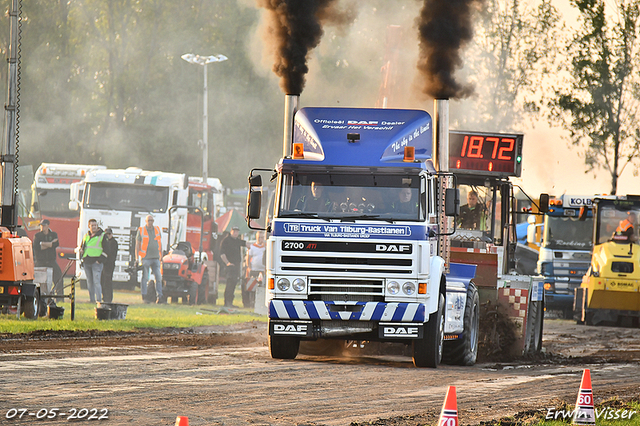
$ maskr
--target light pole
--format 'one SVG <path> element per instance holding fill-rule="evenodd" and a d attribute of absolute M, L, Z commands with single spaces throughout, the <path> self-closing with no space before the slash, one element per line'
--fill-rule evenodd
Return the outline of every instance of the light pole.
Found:
<path fill-rule="evenodd" d="M 203 183 L 206 184 L 208 176 L 208 99 L 207 76 L 207 64 L 215 62 L 221 62 L 228 59 L 226 56 L 219 54 L 220 55 L 204 56 L 188 53 L 181 56 L 182 59 L 192 64 L 203 65 L 204 69 L 204 81 L 203 104 L 203 137 L 202 141 L 203 157 L 203 164 L 202 169 Z"/>

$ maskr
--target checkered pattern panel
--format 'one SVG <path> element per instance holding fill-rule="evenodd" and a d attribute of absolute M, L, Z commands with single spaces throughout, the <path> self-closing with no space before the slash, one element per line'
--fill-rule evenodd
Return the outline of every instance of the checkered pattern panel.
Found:
<path fill-rule="evenodd" d="M 499 299 L 507 303 L 510 309 L 510 316 L 523 319 L 526 318 L 528 302 L 529 290 L 525 289 L 520 289 L 504 288 L 499 290 Z"/>

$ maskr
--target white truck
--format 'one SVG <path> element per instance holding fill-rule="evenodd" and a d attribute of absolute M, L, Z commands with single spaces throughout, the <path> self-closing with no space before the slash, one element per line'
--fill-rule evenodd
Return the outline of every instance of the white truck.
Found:
<path fill-rule="evenodd" d="M 138 227 L 144 225 L 146 215 L 152 214 L 155 220 L 154 224 L 162 229 L 162 248 L 167 246 L 168 225 L 169 221 L 168 210 L 172 205 L 187 205 L 189 193 L 189 181 L 187 175 L 183 174 L 154 171 L 145 171 L 139 168 L 130 167 L 126 169 L 117 169 L 93 170 L 86 175 L 84 182 L 72 186 L 69 208 L 80 211 L 80 219 L 77 237 L 76 253 L 78 254 L 82 239 L 88 230 L 88 221 L 95 218 L 102 229 L 110 226 L 119 245 L 118 256 L 113 276 L 113 283 L 125 283 L 125 286 L 133 289 L 139 282 L 140 271 L 136 264 L 135 239 Z M 186 241 L 187 223 L 187 213 L 184 208 L 172 214 L 172 236 L 176 241 Z M 86 287 L 86 278 L 78 260 L 76 273 L 82 285 Z"/>
<path fill-rule="evenodd" d="M 411 345 L 414 364 L 419 367 L 436 367 L 441 362 L 445 339 L 458 342 L 456 357 L 451 362 L 466 365 L 475 364 L 478 347 L 479 298 L 472 280 L 475 272 L 475 265 L 447 264 L 447 235 L 458 205 L 457 190 L 451 188 L 452 175 L 436 171 L 433 159 L 433 126 L 431 117 L 426 111 L 410 110 L 334 108 L 301 108 L 285 125 L 284 156 L 273 171 L 253 169 L 249 180 L 247 219 L 259 219 L 263 189 L 262 171 L 277 177 L 275 210 L 269 223 L 266 259 L 270 351 L 273 358 L 293 359 L 298 355 L 300 340 L 335 339 L 350 341 L 398 342 Z"/>

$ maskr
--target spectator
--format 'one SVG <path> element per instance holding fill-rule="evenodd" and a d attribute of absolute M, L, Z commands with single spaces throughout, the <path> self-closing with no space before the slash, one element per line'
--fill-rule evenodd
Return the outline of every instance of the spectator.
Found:
<path fill-rule="evenodd" d="M 113 299 L 113 293 L 112 278 L 118 251 L 118 243 L 113 234 L 112 230 L 109 226 L 104 232 L 105 233 L 104 250 L 107 256 L 104 265 L 101 279 L 103 299 L 104 302 L 111 303 Z"/>
<path fill-rule="evenodd" d="M 242 248 L 247 246 L 247 242 L 239 238 L 239 227 L 234 226 L 230 232 L 221 243 L 221 253 L 220 257 L 225 265 L 226 284 L 224 296 L 224 307 L 238 307 L 233 305 L 234 294 L 237 283 L 240 276 L 240 271 L 242 259 Z"/>
<path fill-rule="evenodd" d="M 264 277 L 265 267 L 264 256 L 266 247 L 264 241 L 264 232 L 259 230 L 256 234 L 256 242 L 250 245 L 249 249 L 247 252 L 247 262 L 246 260 L 248 274 L 244 289 L 243 290 L 243 306 L 246 308 L 250 307 L 253 308 L 255 304 L 255 285 L 264 285 L 262 284 Z"/>
<path fill-rule="evenodd" d="M 97 221 L 93 219 L 88 220 L 89 229 L 82 241 L 80 250 L 81 264 L 85 272 L 90 299 L 91 303 L 102 302 L 101 275 L 103 268 L 103 264 L 106 259 L 106 253 L 104 253 L 104 234 L 102 229 L 98 227 Z"/>
<path fill-rule="evenodd" d="M 158 304 L 164 303 L 162 292 L 162 281 L 160 257 L 162 252 L 161 243 L 161 232 L 160 227 L 154 225 L 154 219 L 152 215 L 147 215 L 145 219 L 145 225 L 138 228 L 136 239 L 136 251 L 139 263 L 142 267 L 141 293 L 143 301 L 146 303 L 152 302 L 147 299 L 147 285 L 149 278 L 151 269 L 155 278 L 156 302 Z"/>
<path fill-rule="evenodd" d="M 58 234 L 50 229 L 50 221 L 45 219 L 40 222 L 40 232 L 35 234 L 33 244 L 34 259 L 36 267 L 45 267 L 53 269 L 53 275 L 54 293 L 58 295 L 63 295 L 63 287 L 62 272 L 57 262 L 56 248 L 59 246 Z"/>

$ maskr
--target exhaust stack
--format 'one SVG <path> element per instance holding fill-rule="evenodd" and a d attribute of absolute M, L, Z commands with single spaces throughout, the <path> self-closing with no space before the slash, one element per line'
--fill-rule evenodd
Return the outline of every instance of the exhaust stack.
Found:
<path fill-rule="evenodd" d="M 283 154 L 283 158 L 292 156 L 293 124 L 294 116 L 299 106 L 299 99 L 300 95 L 292 94 L 287 94 L 285 97 L 284 122 Z"/>
<path fill-rule="evenodd" d="M 449 99 L 434 99 L 434 114 L 435 118 L 434 131 L 434 152 L 437 159 L 437 169 L 441 174 L 449 171 Z M 450 243 L 448 235 L 441 235 L 451 232 L 452 227 L 450 223 L 450 218 L 445 216 L 445 194 L 446 188 L 453 187 L 453 178 L 450 176 L 440 176 L 438 194 L 438 204 L 440 212 L 439 229 L 440 235 L 438 239 L 438 255 L 442 257 L 445 261 L 445 269 L 447 273 L 449 272 L 450 256 Z"/>

